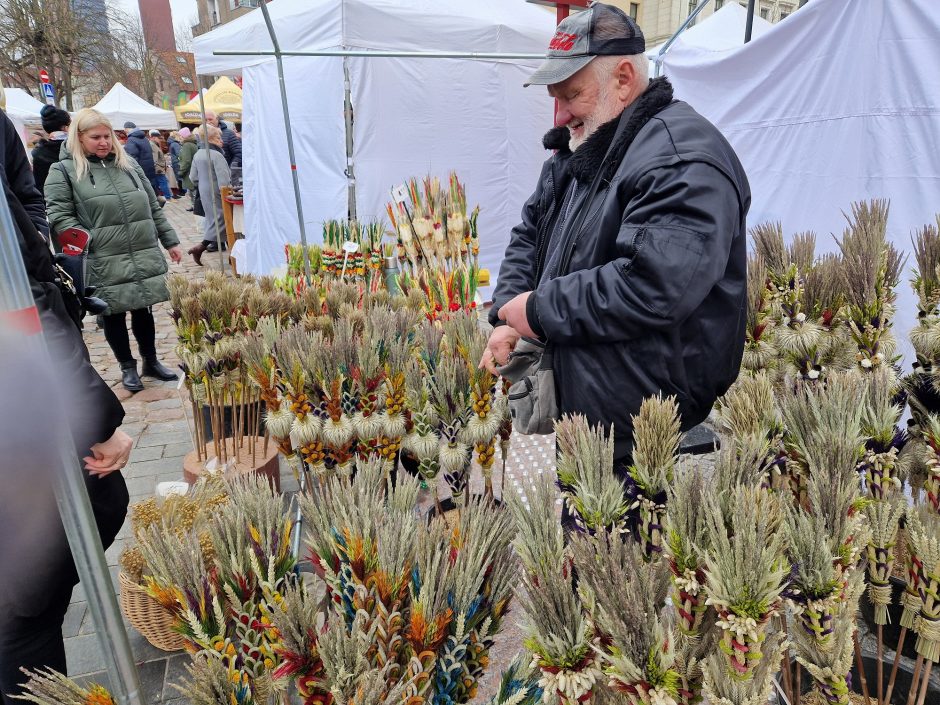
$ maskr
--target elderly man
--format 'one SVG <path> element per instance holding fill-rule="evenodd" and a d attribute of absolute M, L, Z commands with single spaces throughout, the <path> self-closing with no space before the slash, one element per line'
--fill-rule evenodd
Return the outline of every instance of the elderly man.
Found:
<path fill-rule="evenodd" d="M 480 364 L 493 370 L 505 363 L 520 337 L 541 339 L 551 351 L 560 414 L 584 414 L 590 422 L 614 428 L 618 468 L 629 463 L 632 450 L 632 418 L 644 398 L 659 393 L 677 396 L 684 430 L 700 423 L 737 375 L 743 347 L 746 300 L 745 217 L 751 200 L 746 175 L 732 148 L 714 126 L 683 102 L 675 100 L 666 79 L 649 80 L 644 38 L 637 24 L 617 7 L 596 4 L 562 22 L 551 42 L 547 59 L 526 84 L 543 84 L 557 101 L 556 127 L 543 138 L 543 145 L 556 152 L 544 165 L 536 190 L 523 207 L 522 223 L 514 229 L 501 266 L 489 319 L 495 327 Z"/>
<path fill-rule="evenodd" d="M 241 148 L 241 140 L 235 133 L 224 121 L 220 121 L 215 113 L 211 111 L 206 111 L 206 119 L 209 125 L 219 128 L 222 132 L 223 151 L 227 164 L 231 167 L 240 167 L 242 155 Z"/>

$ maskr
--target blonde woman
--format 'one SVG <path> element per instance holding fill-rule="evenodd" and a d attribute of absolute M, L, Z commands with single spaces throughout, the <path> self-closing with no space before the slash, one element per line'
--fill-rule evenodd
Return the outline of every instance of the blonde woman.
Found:
<path fill-rule="evenodd" d="M 143 362 L 142 374 L 166 381 L 177 379 L 176 375 L 157 360 L 154 321 L 150 306 L 168 300 L 165 278 L 169 266 L 159 248 L 161 244 L 175 263 L 181 260 L 179 238 L 163 214 L 151 185 L 140 166 L 126 154 L 106 116 L 91 108 L 76 112 L 70 125 L 67 143 L 68 155 L 51 168 L 44 188 L 49 222 L 58 232 L 73 226 L 87 230 L 91 236 L 88 253 L 88 284 L 98 287 L 97 295 L 110 306 L 103 317 L 105 336 L 122 369 L 122 383 L 129 392 L 141 391 L 143 387 L 130 346 L 125 314 L 131 312 L 131 325 Z"/>

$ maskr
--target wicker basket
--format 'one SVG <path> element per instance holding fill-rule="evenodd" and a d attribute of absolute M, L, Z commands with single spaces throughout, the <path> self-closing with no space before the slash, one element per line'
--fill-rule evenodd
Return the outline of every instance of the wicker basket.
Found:
<path fill-rule="evenodd" d="M 173 630 L 174 620 L 170 613 L 152 597 L 139 585 L 132 580 L 123 572 L 119 572 L 120 595 L 119 600 L 122 613 L 129 623 L 136 629 L 155 647 L 164 651 L 175 651 L 183 649 L 185 644 L 184 636 Z"/>

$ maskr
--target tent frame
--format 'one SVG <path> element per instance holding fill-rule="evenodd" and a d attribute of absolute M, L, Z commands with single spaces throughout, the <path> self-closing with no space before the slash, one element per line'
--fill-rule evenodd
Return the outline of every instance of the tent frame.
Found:
<path fill-rule="evenodd" d="M 353 151 L 353 107 L 347 58 L 352 57 L 385 58 L 455 58 L 477 60 L 545 59 L 547 55 L 526 53 L 450 52 L 333 50 L 311 51 L 282 50 L 266 2 L 259 4 L 274 50 L 244 51 L 217 50 L 212 52 L 215 56 L 274 56 L 276 61 L 285 132 L 292 176 L 293 190 L 303 254 L 304 271 L 307 284 L 311 284 L 311 274 L 298 171 L 289 113 L 286 86 L 283 67 L 283 56 L 328 57 L 343 57 L 344 83 L 344 112 L 346 139 L 346 170 L 348 202 L 348 218 L 356 221 L 356 188 Z M 203 104 L 202 109 L 205 123 L 205 109 Z"/>

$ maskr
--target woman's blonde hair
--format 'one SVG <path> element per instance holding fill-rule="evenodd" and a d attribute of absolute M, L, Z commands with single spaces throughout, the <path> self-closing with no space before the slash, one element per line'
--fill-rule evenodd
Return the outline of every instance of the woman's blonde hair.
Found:
<path fill-rule="evenodd" d="M 131 160 L 126 153 L 109 120 L 104 114 L 92 108 L 85 108 L 76 112 L 69 127 L 67 142 L 67 148 L 75 163 L 77 180 L 81 181 L 89 171 L 89 162 L 80 140 L 80 134 L 100 126 L 106 127 L 111 131 L 112 153 L 115 157 L 115 166 L 128 172 L 134 171 Z"/>
<path fill-rule="evenodd" d="M 198 135 L 205 141 L 212 142 L 222 140 L 222 133 L 221 129 L 212 125 L 204 124 L 198 128 Z"/>

